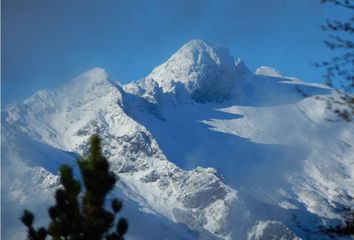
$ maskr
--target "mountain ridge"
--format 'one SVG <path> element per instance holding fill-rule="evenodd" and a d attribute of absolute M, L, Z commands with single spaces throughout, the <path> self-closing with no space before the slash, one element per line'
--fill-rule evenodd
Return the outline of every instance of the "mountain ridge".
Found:
<path fill-rule="evenodd" d="M 249 71 L 242 60 L 236 60 L 227 53 L 226 76 L 232 76 L 221 81 L 231 82 L 225 95 L 224 86 L 201 101 L 200 96 L 194 94 L 196 89 L 208 91 L 203 82 L 215 84 L 220 80 L 217 73 L 221 68 L 217 65 L 218 53 L 214 57 L 214 61 L 197 68 L 201 75 L 189 74 L 191 56 L 196 56 L 197 65 L 203 65 L 203 60 L 218 52 L 219 47 L 198 40 L 189 42 L 176 53 L 180 58 L 181 52 L 187 54 L 186 65 L 174 61 L 175 74 L 186 77 L 175 82 L 173 78 L 163 77 L 170 85 L 164 86 L 155 74 L 123 86 L 113 81 L 105 70 L 97 68 L 85 72 L 64 86 L 52 91 L 42 91 L 21 103 L 10 105 L 2 111 L 2 137 L 8 140 L 1 149 L 13 149 L 17 156 L 15 161 L 9 150 L 4 156 L 4 164 L 14 162 L 29 164 L 29 175 L 39 173 L 31 167 L 39 167 L 55 176 L 55 167 L 62 162 L 72 162 L 76 154 L 86 154 L 89 135 L 99 133 L 103 140 L 103 151 L 111 163 L 113 171 L 119 175 L 121 180 L 115 191 L 123 196 L 129 207 L 128 216 L 137 216 L 139 212 L 156 216 L 156 222 L 163 222 L 168 229 L 178 229 L 186 239 L 260 239 L 272 236 L 276 239 L 296 239 L 296 235 L 304 238 L 308 234 L 291 219 L 294 214 L 302 224 L 313 224 L 320 220 L 330 224 L 338 217 L 334 210 L 337 204 L 349 205 L 352 200 L 340 199 L 341 192 L 352 195 L 353 163 L 353 126 L 343 123 L 331 124 L 324 119 L 331 115 L 324 103 L 316 100 L 315 95 L 326 96 L 331 93 L 329 89 L 311 85 L 269 72 L 254 74 Z M 131 239 L 144 239 L 144 232 L 132 223 Z M 6 174 L 9 193 L 16 192 L 21 186 L 10 183 L 11 176 Z M 162 76 L 171 76 L 170 68 L 165 69 L 167 63 L 157 67 Z M 161 233 L 151 233 L 151 239 L 163 236 L 173 239 L 172 235 L 160 229 Z M 298 86 L 309 93 L 307 99 L 296 90 Z M 56 157 L 60 156 L 61 161 L 45 160 L 52 154 Z M 321 153 L 330 149 L 331 153 L 322 160 Z M 18 201 L 10 194 L 7 202 Z M 212 71 L 207 71 L 208 64 L 212 65 Z M 335 177 L 326 177 L 331 171 Z M 326 190 L 337 189 L 338 193 Z M 316 234 L 312 233 L 311 237 L 316 238 Z"/>

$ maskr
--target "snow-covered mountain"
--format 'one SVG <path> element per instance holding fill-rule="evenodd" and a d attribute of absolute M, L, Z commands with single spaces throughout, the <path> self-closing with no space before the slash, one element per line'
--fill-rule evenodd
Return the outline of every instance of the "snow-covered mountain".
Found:
<path fill-rule="evenodd" d="M 315 239 L 327 238 L 318 232 L 318 226 L 338 223 L 341 219 L 340 209 L 353 205 L 354 187 L 354 127 L 350 123 L 328 121 L 336 117 L 326 108 L 325 98 L 336 95 L 331 89 L 321 85 L 305 83 L 295 78 L 282 76 L 280 72 L 271 68 L 262 66 L 253 73 L 248 69 L 243 61 L 232 56 L 227 49 L 199 40 L 194 40 L 187 43 L 164 63 L 153 70 L 146 78 L 124 85 L 114 81 L 104 69 L 96 68 L 85 72 L 58 89 L 39 92 L 22 102 L 11 104 L 2 110 L 2 228 L 4 239 L 19 239 L 25 230 L 17 220 L 24 208 L 32 209 L 38 214 L 38 224 L 46 221 L 46 207 L 53 201 L 52 194 L 59 185 L 57 169 L 63 162 L 75 166 L 76 157 L 87 152 L 89 135 L 99 133 L 103 140 L 103 150 L 120 179 L 113 194 L 123 199 L 125 204 L 123 213 L 129 220 L 130 226 L 128 239 Z"/>

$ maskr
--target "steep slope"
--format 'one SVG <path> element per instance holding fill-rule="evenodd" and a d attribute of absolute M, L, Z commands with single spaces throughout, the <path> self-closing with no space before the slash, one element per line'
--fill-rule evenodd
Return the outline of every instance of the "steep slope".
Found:
<path fill-rule="evenodd" d="M 24 209 L 29 209 L 34 211 L 36 215 L 36 226 L 44 225 L 48 222 L 47 209 L 54 201 L 54 192 L 59 185 L 59 180 L 56 174 L 59 164 L 64 163 L 74 166 L 75 160 L 75 155 L 54 148 L 49 145 L 43 144 L 36 141 L 29 140 L 27 136 L 21 136 L 20 142 L 10 136 L 3 136 L 3 139 L 11 140 L 3 143 L 2 161 L 2 239 L 25 239 L 25 228 L 20 224 L 19 217 Z M 148 213 L 139 210 L 141 206 L 134 201 L 128 198 L 124 198 L 124 206 L 122 214 L 130 219 L 134 219 L 134 222 L 130 222 L 129 239 L 157 239 L 161 238 L 174 239 L 189 239 L 193 238 L 193 234 L 184 227 L 177 225 L 167 218 L 160 215 Z M 124 196 L 117 188 L 112 194 L 120 197 Z M 54 172 L 48 172 L 48 169 Z"/>
<path fill-rule="evenodd" d="M 108 75 L 101 69 L 93 69 L 81 75 L 68 84 L 54 91 L 42 91 L 20 104 L 11 105 L 3 111 L 3 137 L 10 142 L 2 147 L 7 148 L 13 148 L 26 149 L 34 144 L 26 143 L 17 143 L 16 139 L 29 139 L 40 145 L 55 147 L 53 151 L 49 152 L 49 158 L 57 159 L 63 151 L 84 154 L 87 149 L 87 141 L 90 135 L 96 132 L 104 139 L 104 152 L 112 163 L 113 170 L 121 177 L 121 183 L 118 187 L 129 200 L 138 203 L 139 208 L 152 214 L 163 216 L 171 221 L 185 224 L 203 238 L 208 238 L 217 235 L 225 236 L 232 233 L 231 221 L 226 223 L 221 219 L 228 218 L 232 212 L 242 208 L 242 203 L 238 200 L 236 191 L 223 184 L 212 169 L 197 168 L 191 171 L 184 171 L 168 161 L 147 129 L 129 117 L 123 108 L 124 94 L 119 86 L 110 80 Z M 22 154 L 20 161 L 27 162 L 35 167 L 43 166 L 54 173 L 59 164 L 41 157 Z M 14 162 L 13 158 L 10 153 L 5 156 L 7 162 Z M 139 235 L 142 239 L 142 233 L 132 231 L 131 235 Z M 15 140 L 8 137 L 10 131 L 14 134 Z M 25 192 L 26 197 L 30 198 L 30 192 Z M 11 177 L 5 171 L 5 179 Z M 207 216 L 214 212 L 213 219 Z M 162 237 L 167 232 L 161 232 Z M 14 198 L 7 201 L 15 201 Z"/>
<path fill-rule="evenodd" d="M 51 194 L 57 186 L 56 169 L 63 162 L 74 164 L 75 154 L 86 154 L 89 135 L 98 133 L 103 137 L 104 151 L 120 180 L 114 193 L 124 198 L 126 206 L 125 213 L 131 221 L 130 239 L 294 239 L 298 236 L 307 239 L 325 237 L 316 233 L 318 224 L 331 224 L 341 218 L 337 211 L 340 206 L 352 206 L 353 200 L 344 196 L 354 196 L 354 147 L 354 129 L 352 124 L 339 122 L 335 123 L 325 120 L 334 117 L 316 97 L 327 98 L 332 90 L 320 85 L 308 84 L 294 78 L 284 77 L 276 70 L 263 66 L 252 73 L 241 60 L 237 60 L 224 48 L 198 40 L 193 40 L 185 45 L 165 63 L 159 66 L 147 77 L 123 86 L 113 81 L 103 69 L 98 68 L 87 71 L 60 88 L 52 91 L 42 91 L 21 103 L 11 105 L 2 111 L 3 162 L 8 169 L 2 174 L 6 180 L 3 197 L 3 201 L 20 211 L 21 207 L 35 206 L 34 202 L 24 201 L 19 207 L 15 204 L 23 199 L 32 199 L 32 190 L 44 198 L 37 201 L 41 204 L 49 204 Z M 7 236 L 11 236 L 16 230 L 13 216 L 2 223 L 5 227 Z M 138 225 L 149 223 L 149 233 Z M 19 176 L 19 181 L 11 182 L 13 175 Z"/>
<path fill-rule="evenodd" d="M 156 69 L 150 76 L 158 72 L 167 73 L 162 84 L 157 80 L 157 85 L 152 79 L 146 79 L 124 86 L 125 90 L 148 99 L 154 99 L 159 109 L 158 118 L 148 111 L 136 114 L 135 119 L 148 128 L 169 160 L 186 169 L 192 169 L 198 166 L 213 167 L 222 175 L 225 183 L 238 190 L 241 198 L 246 204 L 248 210 L 262 219 L 282 221 L 300 236 L 308 236 L 304 232 L 311 221 L 310 233 L 313 238 L 317 235 L 315 228 L 329 219 L 340 219 L 339 209 L 343 206 L 352 206 L 353 200 L 349 196 L 353 196 L 354 183 L 353 166 L 353 125 L 345 123 L 335 123 L 327 120 L 336 118 L 326 108 L 325 100 L 332 90 L 322 85 L 305 83 L 295 78 L 282 76 L 277 70 L 267 67 L 260 67 L 253 75 L 239 59 L 234 66 L 239 66 L 233 78 L 238 85 L 232 91 L 230 97 L 219 103 L 201 103 L 190 93 L 183 96 L 192 96 L 193 101 L 174 101 L 181 96 L 178 91 L 167 91 L 165 86 L 175 85 L 171 72 L 175 76 L 184 76 L 178 81 L 185 83 L 194 82 L 194 76 L 189 76 L 189 67 L 178 67 L 184 63 L 177 63 L 171 59 L 180 58 L 181 52 L 188 56 L 184 51 L 190 46 L 200 44 L 196 51 L 189 50 L 192 55 L 205 46 L 206 42 L 193 41 L 183 46 L 169 61 Z M 186 65 L 191 66 L 200 62 L 191 63 L 187 61 Z M 212 71 L 204 79 L 215 75 Z M 147 90 L 146 86 L 154 86 L 153 90 Z M 313 96 L 305 99 L 304 95 Z M 317 100 L 318 94 L 323 99 Z M 265 208 L 261 213 L 258 208 Z M 301 219 L 295 221 L 293 217 Z"/>

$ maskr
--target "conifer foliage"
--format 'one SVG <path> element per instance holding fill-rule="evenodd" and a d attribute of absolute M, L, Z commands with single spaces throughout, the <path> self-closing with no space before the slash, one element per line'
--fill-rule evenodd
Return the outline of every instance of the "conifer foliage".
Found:
<path fill-rule="evenodd" d="M 349 122 L 354 121 L 354 94 L 353 96 L 354 88 L 354 42 L 353 38 L 354 28 L 354 0 L 321 0 L 321 3 L 331 4 L 346 11 L 349 14 L 347 18 L 345 13 L 340 19 L 332 20 L 327 20 L 325 24 L 321 25 L 323 30 L 328 33 L 328 38 L 324 42 L 328 48 L 335 51 L 337 55 L 331 59 L 317 63 L 314 65 L 327 69 L 324 75 L 327 86 L 340 88 L 335 90 L 339 96 L 339 99 L 331 97 L 327 102 L 329 109 L 333 110 L 341 119 Z"/>
<path fill-rule="evenodd" d="M 46 230 L 43 226 L 37 230 L 33 227 L 34 215 L 26 209 L 21 218 L 22 223 L 27 227 L 27 240 L 45 240 L 48 234 L 55 240 L 122 240 L 128 228 L 127 220 L 123 218 L 116 220 L 116 216 L 122 207 L 122 202 L 115 198 L 111 201 L 112 211 L 105 210 L 104 206 L 107 195 L 112 189 L 118 178 L 109 170 L 109 163 L 102 153 L 101 144 L 101 140 L 97 135 L 93 135 L 90 140 L 90 151 L 88 157 L 79 159 L 78 163 L 83 183 L 84 189 L 81 188 L 81 183 L 73 177 L 72 169 L 66 165 L 61 166 L 59 172 L 62 187 L 57 190 L 55 194 L 55 205 L 51 206 L 48 211 L 51 220 Z"/>

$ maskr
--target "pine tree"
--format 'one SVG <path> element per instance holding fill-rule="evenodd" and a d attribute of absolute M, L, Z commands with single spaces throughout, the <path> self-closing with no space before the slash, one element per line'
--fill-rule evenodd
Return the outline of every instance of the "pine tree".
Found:
<path fill-rule="evenodd" d="M 109 170 L 109 163 L 102 153 L 100 137 L 93 135 L 90 140 L 90 148 L 88 157 L 79 159 L 78 163 L 85 191 L 81 194 L 81 183 L 73 177 L 72 169 L 68 165 L 63 165 L 59 170 L 62 187 L 55 192 L 55 205 L 51 206 L 48 211 L 51 220 L 47 229 L 42 227 L 37 230 L 33 227 L 34 215 L 26 209 L 21 218 L 22 223 L 28 228 L 27 236 L 27 240 L 45 240 L 47 235 L 51 236 L 53 240 L 99 240 L 103 239 L 108 240 L 122 240 L 128 228 L 128 224 L 125 218 L 121 218 L 116 222 L 116 216 L 122 207 L 122 202 L 115 197 L 111 202 L 112 211 L 105 210 L 104 206 L 107 195 L 112 189 L 118 178 Z"/>
<path fill-rule="evenodd" d="M 338 214 L 342 215 L 343 218 L 345 222 L 335 226 L 326 227 L 320 226 L 320 231 L 324 233 L 329 235 L 331 237 L 336 237 L 340 236 L 344 237 L 345 236 L 349 236 L 353 237 L 354 235 L 354 208 L 350 207 L 343 207 L 343 209 L 337 211 Z M 354 199 L 349 196 L 340 196 L 349 200 L 353 200 Z"/>
<path fill-rule="evenodd" d="M 325 83 L 331 87 L 337 87 L 336 91 L 339 97 L 339 98 L 330 97 L 327 101 L 328 107 L 342 119 L 349 122 L 354 121 L 354 67 L 354 42 L 352 34 L 354 33 L 354 17 L 353 13 L 354 7 L 354 0 L 321 0 L 320 3 L 330 4 L 347 11 L 349 18 L 344 18 L 332 20 L 327 20 L 322 26 L 323 30 L 328 33 L 328 38 L 324 42 L 328 48 L 336 52 L 336 56 L 331 59 L 320 62 L 315 64 L 316 66 L 325 68 Z"/>

